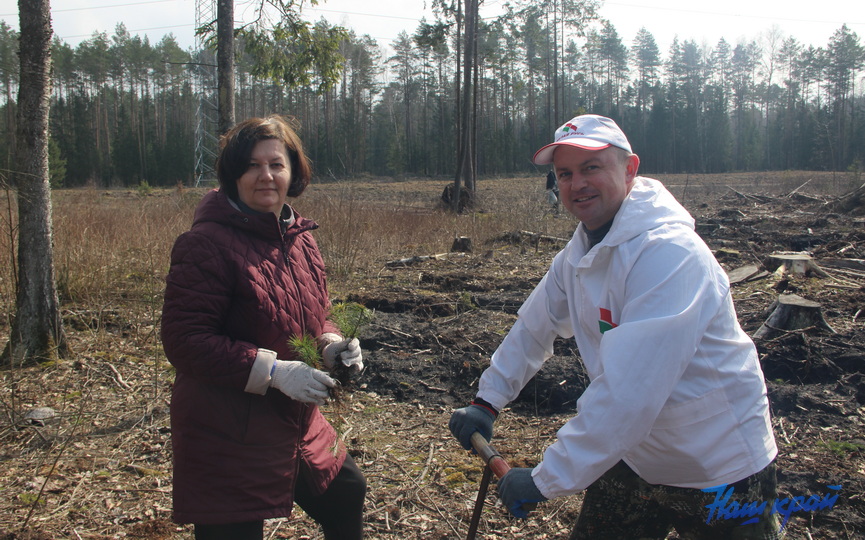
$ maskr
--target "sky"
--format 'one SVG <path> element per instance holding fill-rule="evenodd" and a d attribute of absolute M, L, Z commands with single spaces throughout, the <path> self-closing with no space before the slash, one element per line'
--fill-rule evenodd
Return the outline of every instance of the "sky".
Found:
<path fill-rule="evenodd" d="M 638 30 L 643 26 L 651 32 L 665 58 L 674 38 L 696 41 L 700 45 L 715 46 L 722 37 L 732 46 L 744 40 L 759 40 L 776 27 L 782 37 L 794 36 L 804 45 L 825 46 L 835 31 L 845 24 L 860 37 L 860 43 L 865 47 L 865 2 L 858 0 L 729 0 L 715 4 L 690 0 L 624 0 L 604 2 L 600 14 L 612 22 L 624 44 L 630 47 Z M 97 30 L 112 35 L 117 24 L 122 22 L 132 35 L 148 36 L 153 45 L 169 33 L 173 34 L 183 49 L 195 46 L 196 2 L 211 2 L 214 7 L 217 0 L 51 0 L 54 34 L 73 47 Z M 434 18 L 431 9 L 425 8 L 432 0 L 376 0 L 368 2 L 357 0 L 321 0 L 318 5 L 305 11 L 308 19 L 317 20 L 322 17 L 353 30 L 359 35 L 368 34 L 385 47 L 402 31 L 413 34 L 422 16 L 431 22 Z M 17 0 L 0 0 L 0 19 L 14 29 L 18 29 Z M 236 19 L 249 20 L 260 0 L 235 0 Z M 505 0 L 484 0 L 481 10 L 481 17 L 492 17 L 500 12 Z"/>

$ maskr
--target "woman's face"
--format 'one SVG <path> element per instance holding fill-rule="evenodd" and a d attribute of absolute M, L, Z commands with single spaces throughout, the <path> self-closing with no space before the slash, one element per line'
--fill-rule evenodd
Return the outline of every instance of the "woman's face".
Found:
<path fill-rule="evenodd" d="M 262 212 L 271 212 L 279 216 L 286 201 L 286 196 L 291 180 L 291 167 L 289 157 L 284 143 L 276 139 L 266 139 L 259 142 L 254 146 L 246 172 L 237 181 L 238 195 L 241 201 L 254 210 Z"/>

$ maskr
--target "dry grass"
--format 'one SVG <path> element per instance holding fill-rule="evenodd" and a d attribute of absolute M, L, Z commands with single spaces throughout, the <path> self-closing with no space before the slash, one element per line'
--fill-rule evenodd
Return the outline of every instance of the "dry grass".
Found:
<path fill-rule="evenodd" d="M 317 221 L 320 227 L 315 234 L 327 264 L 332 284 L 338 286 L 359 272 L 374 272 L 388 260 L 415 255 L 427 255 L 449 251 L 455 236 L 469 236 L 476 247 L 504 233 L 520 230 L 569 237 L 576 223 L 566 216 L 553 216 L 543 202 L 543 177 L 481 179 L 478 188 L 478 204 L 474 211 L 458 216 L 442 210 L 438 198 L 448 180 L 369 180 L 350 182 L 314 183 L 304 195 L 293 202 L 300 213 Z M 153 190 L 145 194 L 134 191 L 85 189 L 55 191 L 53 205 L 55 245 L 55 266 L 62 305 L 109 305 L 121 298 L 151 304 L 160 293 L 171 247 L 175 238 L 189 227 L 195 206 L 206 189 Z M 717 175 L 657 175 L 686 206 L 697 208 L 699 202 L 733 188 L 753 193 L 781 194 L 807 183 L 807 192 L 833 195 L 852 190 L 862 180 L 857 173 L 784 172 Z M 0 198 L 0 255 L 9 264 L 0 264 L 0 309 L 9 315 L 14 309 L 16 238 L 16 200 L 8 190 Z"/>
<path fill-rule="evenodd" d="M 556 218 L 544 209 L 542 184 L 522 179 L 511 179 L 492 182 L 482 182 L 479 191 L 479 203 L 473 212 L 456 215 L 442 209 L 439 200 L 440 193 L 447 181 L 418 180 L 397 182 L 372 182 L 367 184 L 333 183 L 314 185 L 296 204 L 300 212 L 315 219 L 321 226 L 316 234 L 332 280 L 339 281 L 359 270 L 373 271 L 389 260 L 418 255 L 429 255 L 448 251 L 456 236 L 470 237 L 476 247 L 507 231 L 526 229 L 547 233 L 554 228 L 563 233 L 573 229 L 574 224 L 570 219 Z"/>
<path fill-rule="evenodd" d="M 492 186 L 482 190 L 482 204 L 478 212 L 456 216 L 439 208 L 438 195 L 445 181 L 373 182 L 367 184 L 335 183 L 314 185 L 300 198 L 292 202 L 301 214 L 317 221 L 320 227 L 315 234 L 327 263 L 332 282 L 351 275 L 361 269 L 375 269 L 390 258 L 448 251 L 455 236 L 468 236 L 481 243 L 504 230 L 527 228 L 537 230 L 540 222 L 553 221 L 552 216 L 543 216 L 541 201 L 542 189 L 506 190 L 497 194 Z M 59 190 L 54 193 L 53 207 L 56 273 L 62 305 L 107 305 L 120 299 L 150 302 L 161 291 L 172 245 L 176 237 L 190 227 L 194 209 L 206 188 L 181 190 L 154 190 L 145 195 L 134 191 L 100 190 Z M 0 252 L 7 261 L 14 261 L 17 247 L 13 242 L 16 224 L 14 194 L 0 202 Z M 15 264 L 2 264 L 0 268 L 0 305 L 7 314 L 14 306 Z M 559 219 L 565 229 L 574 227 L 570 220 Z"/>

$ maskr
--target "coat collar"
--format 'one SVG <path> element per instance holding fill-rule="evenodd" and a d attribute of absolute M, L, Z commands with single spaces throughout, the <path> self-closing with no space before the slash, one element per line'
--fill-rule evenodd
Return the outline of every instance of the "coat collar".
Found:
<path fill-rule="evenodd" d="M 212 222 L 243 230 L 247 233 L 274 239 L 278 239 L 284 236 L 295 236 L 301 233 L 318 228 L 318 224 L 312 220 L 301 217 L 290 205 L 285 205 L 280 220 L 268 212 L 264 213 L 260 212 L 247 213 L 243 211 L 241 207 L 218 189 L 214 189 L 206 194 L 196 209 L 193 221 L 193 226 L 204 223 Z M 284 223 L 284 232 L 281 226 L 280 222 Z"/>

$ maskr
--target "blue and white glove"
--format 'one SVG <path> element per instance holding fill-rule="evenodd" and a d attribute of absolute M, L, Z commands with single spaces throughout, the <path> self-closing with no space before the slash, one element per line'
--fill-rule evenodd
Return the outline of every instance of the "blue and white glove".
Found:
<path fill-rule="evenodd" d="M 521 518 L 527 518 L 528 512 L 524 505 L 546 501 L 548 499 L 542 495 L 535 484 L 532 477 L 533 468 L 511 468 L 498 483 L 497 489 L 500 498 L 509 512 L 516 517 Z"/>
<path fill-rule="evenodd" d="M 361 372 L 364 368 L 362 352 L 358 338 L 344 339 L 339 335 L 332 333 L 325 333 L 320 336 L 320 342 L 324 344 L 322 351 L 323 361 L 324 365 L 328 370 L 332 370 L 338 360 L 345 366 L 349 368 L 351 373 L 356 374 Z"/>
<path fill-rule="evenodd" d="M 491 440 L 493 432 L 493 423 L 496 417 L 495 411 L 490 407 L 474 403 L 468 406 L 458 409 L 454 411 L 449 421 L 449 428 L 451 432 L 457 439 L 463 448 L 467 450 L 472 450 L 471 437 L 475 431 L 479 432 L 487 441 Z"/>

